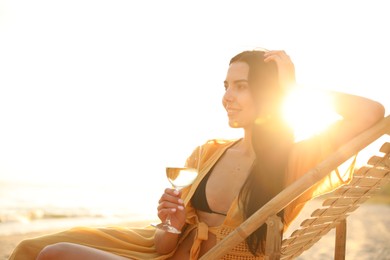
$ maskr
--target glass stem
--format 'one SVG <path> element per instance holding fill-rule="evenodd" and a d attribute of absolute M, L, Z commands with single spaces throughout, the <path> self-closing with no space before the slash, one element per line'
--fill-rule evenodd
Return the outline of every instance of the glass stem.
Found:
<path fill-rule="evenodd" d="M 168 216 L 167 216 L 165 221 L 165 225 L 170 226 L 171 226 L 171 218 L 170 220 L 171 216 L 169 213 Z"/>

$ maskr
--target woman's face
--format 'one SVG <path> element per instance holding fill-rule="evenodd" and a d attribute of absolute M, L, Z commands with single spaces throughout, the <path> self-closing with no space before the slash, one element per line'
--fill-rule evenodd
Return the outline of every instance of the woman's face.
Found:
<path fill-rule="evenodd" d="M 236 128 L 244 128 L 251 127 L 256 117 L 256 111 L 254 102 L 252 97 L 252 93 L 250 89 L 248 79 L 249 69 L 249 65 L 244 62 L 233 62 L 229 67 L 226 78 L 224 82 L 225 89 L 225 93 L 222 100 L 223 105 L 227 112 L 228 117 L 229 121 L 229 126 Z"/>

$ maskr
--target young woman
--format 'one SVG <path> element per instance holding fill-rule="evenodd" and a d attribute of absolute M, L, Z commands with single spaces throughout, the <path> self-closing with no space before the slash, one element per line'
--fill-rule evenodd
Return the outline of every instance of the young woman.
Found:
<path fill-rule="evenodd" d="M 197 259 L 210 249 L 285 187 L 293 182 L 326 157 L 339 146 L 372 125 L 384 116 L 384 109 L 382 105 L 374 101 L 361 97 L 339 93 L 331 93 L 337 111 L 342 118 L 327 130 L 306 140 L 295 143 L 291 129 L 283 122 L 281 107 L 286 90 L 294 85 L 295 77 L 294 66 L 289 57 L 284 51 L 243 51 L 231 59 L 224 83 L 225 93 L 221 102 L 226 110 L 230 127 L 244 129 L 244 136 L 237 140 L 210 140 L 203 145 L 198 178 L 192 185 L 179 192 L 167 188 L 159 201 L 158 216 L 163 222 L 169 214 L 173 226 L 180 230 L 182 234 L 174 234 L 148 227 L 143 229 L 115 228 L 76 228 L 64 232 L 24 241 L 15 249 L 10 259 L 182 259 Z M 343 184 L 342 179 L 329 176 L 299 198 L 279 214 L 286 228 L 298 214 L 306 201 Z M 264 248 L 266 228 L 264 224 L 244 241 L 230 251 L 227 259 L 262 259 Z"/>

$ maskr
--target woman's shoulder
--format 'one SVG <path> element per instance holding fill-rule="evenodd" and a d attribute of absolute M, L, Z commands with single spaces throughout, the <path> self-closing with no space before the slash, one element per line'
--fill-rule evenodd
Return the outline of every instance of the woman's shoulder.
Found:
<path fill-rule="evenodd" d="M 228 146 L 240 140 L 240 138 L 235 138 L 237 139 L 210 139 L 206 141 L 204 145 L 207 146 Z"/>
<path fill-rule="evenodd" d="M 217 139 L 209 139 L 201 146 L 204 154 L 213 154 L 217 152 L 223 152 L 235 143 L 241 139 L 224 139 L 218 138 L 220 139 L 215 138 Z"/>

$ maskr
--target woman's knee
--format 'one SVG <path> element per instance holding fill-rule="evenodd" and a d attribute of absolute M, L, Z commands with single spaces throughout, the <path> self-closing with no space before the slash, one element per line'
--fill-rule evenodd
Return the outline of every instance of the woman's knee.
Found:
<path fill-rule="evenodd" d="M 58 243 L 50 245 L 47 246 L 42 249 L 37 258 L 37 260 L 57 259 L 60 259 L 64 254 L 64 253 L 68 251 L 71 246 L 69 243 L 61 242 L 62 243 Z"/>

